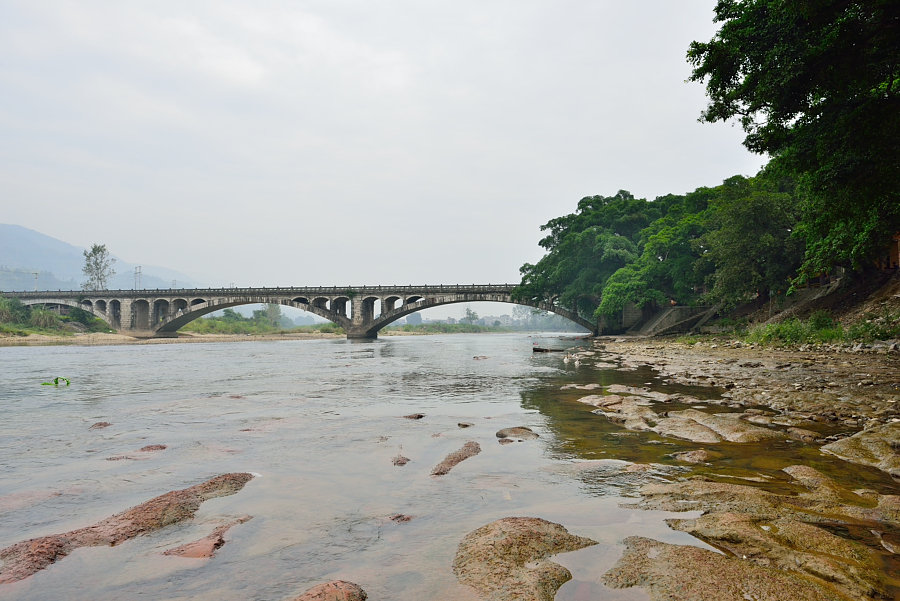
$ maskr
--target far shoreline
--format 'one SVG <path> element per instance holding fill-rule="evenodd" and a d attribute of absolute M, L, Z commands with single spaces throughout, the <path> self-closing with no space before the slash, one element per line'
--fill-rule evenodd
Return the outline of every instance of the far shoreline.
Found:
<path fill-rule="evenodd" d="M 51 346 L 94 346 L 127 345 L 180 344 L 222 342 L 305 340 L 346 339 L 346 334 L 315 332 L 307 332 L 260 334 L 202 334 L 187 332 L 179 332 L 178 336 L 166 338 L 139 338 L 117 333 L 76 333 L 65 335 L 30 334 L 26 336 L 0 336 L 0 347 Z M 407 332 L 396 330 L 383 330 L 378 334 L 382 337 L 430 335 L 426 332 Z"/>
<path fill-rule="evenodd" d="M 0 338 L 0 347 L 37 346 L 83 346 L 172 344 L 195 343 L 292 340 L 310 340 L 344 338 L 343 334 L 317 333 L 305 333 L 263 334 L 203 334 L 181 333 L 176 337 L 166 338 L 138 338 L 116 333 L 78 333 L 70 335 L 53 335 L 31 334 L 24 336 L 7 336 Z"/>

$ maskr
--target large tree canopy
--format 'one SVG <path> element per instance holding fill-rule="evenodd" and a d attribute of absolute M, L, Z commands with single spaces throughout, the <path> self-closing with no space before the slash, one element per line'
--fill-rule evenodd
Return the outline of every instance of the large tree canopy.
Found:
<path fill-rule="evenodd" d="M 705 81 L 710 102 L 701 119 L 710 122 L 738 118 L 747 135 L 744 144 L 752 151 L 769 154 L 778 163 L 800 174 L 800 188 L 805 197 L 798 231 L 806 240 L 805 269 L 810 272 L 826 269 L 836 263 L 864 266 L 900 227 L 900 152 L 900 4 L 895 0 L 829 0 L 788 2 L 776 0 L 720 0 L 715 9 L 715 21 L 722 25 L 710 42 L 693 42 L 688 52 L 693 81 Z"/>

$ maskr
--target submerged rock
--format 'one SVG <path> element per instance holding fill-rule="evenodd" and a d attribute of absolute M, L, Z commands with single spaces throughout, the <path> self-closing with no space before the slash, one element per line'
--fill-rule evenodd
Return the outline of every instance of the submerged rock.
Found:
<path fill-rule="evenodd" d="M 653 397 L 612 395 L 593 395 L 582 397 L 579 401 L 599 407 L 594 412 L 632 431 L 652 431 L 664 436 L 678 438 L 700 443 L 716 443 L 724 441 L 742 443 L 785 438 L 784 434 L 777 431 L 751 424 L 740 418 L 745 417 L 743 413 L 727 413 L 713 414 L 694 409 L 657 413 L 651 406 Z M 611 386 L 607 389 L 619 392 L 634 392 L 638 389 L 621 386 Z"/>
<path fill-rule="evenodd" d="M 787 599 L 794 601 L 850 601 L 854 598 L 841 594 L 826 584 L 816 582 L 798 573 L 760 567 L 754 563 L 691 546 L 673 545 L 635 536 L 624 539 L 626 551 L 614 567 L 603 575 L 602 582 L 613 588 L 641 587 L 647 590 L 652 601 L 693 601 L 711 599 L 719 601 L 783 601 Z"/>
<path fill-rule="evenodd" d="M 711 452 L 705 449 L 696 449 L 696 450 L 680 452 L 670 455 L 676 460 L 687 463 L 696 464 L 704 463 L 713 459 L 721 458 L 723 454 L 715 452 Z"/>
<path fill-rule="evenodd" d="M 215 528 L 211 534 L 203 538 L 163 552 L 163 555 L 178 556 L 192 558 L 208 558 L 212 557 L 216 550 L 225 544 L 224 534 L 232 527 L 252 519 L 251 516 L 244 516 L 233 521 Z"/>
<path fill-rule="evenodd" d="M 119 514 L 114 515 L 91 526 L 64 533 L 26 540 L 0 550 L 0 558 L 4 563 L 0 571 L 0 583 L 11 583 L 26 578 L 64 557 L 77 548 L 106 545 L 113 546 L 132 538 L 190 518 L 195 514 L 203 501 L 236 493 L 254 476 L 248 473 L 231 473 L 218 476 L 198 485 L 164 494 Z"/>
<path fill-rule="evenodd" d="M 837 536 L 820 527 L 792 519 L 759 520 L 743 514 L 721 512 L 708 514 L 692 520 L 668 520 L 669 525 L 674 529 L 686 532 L 744 559 L 748 559 L 758 564 L 783 570 L 804 572 L 808 575 L 836 585 L 851 597 L 856 599 L 887 598 L 887 590 L 882 578 L 879 557 L 864 545 Z"/>
<path fill-rule="evenodd" d="M 847 461 L 875 467 L 889 473 L 893 477 L 900 478 L 900 436 L 900 422 L 894 422 L 859 432 L 854 435 L 825 445 L 820 448 L 823 452 L 835 455 Z"/>
<path fill-rule="evenodd" d="M 789 571 L 802 575 L 818 586 L 825 586 L 853 599 L 875 599 L 890 598 L 890 590 L 885 580 L 883 567 L 886 556 L 878 539 L 873 538 L 868 542 L 838 536 L 831 530 L 844 531 L 856 530 L 866 533 L 895 530 L 900 516 L 900 497 L 868 491 L 853 492 L 843 489 L 822 473 L 808 466 L 796 465 L 783 469 L 802 487 L 800 492 L 779 494 L 754 487 L 693 478 L 685 481 L 647 485 L 641 489 L 642 500 L 638 504 L 640 508 L 675 511 L 700 510 L 705 514 L 693 519 L 671 519 L 666 521 L 673 529 L 687 532 L 720 549 L 762 567 Z"/>
<path fill-rule="evenodd" d="M 668 413 L 668 417 L 678 417 L 692 420 L 710 429 L 724 440 L 731 442 L 745 443 L 784 438 L 783 434 L 777 431 L 747 423 L 740 419 L 741 413 L 711 414 L 694 409 L 687 409 L 682 411 Z"/>
<path fill-rule="evenodd" d="M 367 595 L 363 589 L 359 585 L 347 581 L 337 580 L 318 585 L 306 591 L 302 594 L 290 601 L 366 601 Z"/>
<path fill-rule="evenodd" d="M 566 568 L 546 559 L 551 555 L 583 548 L 598 543 L 590 539 L 569 534 L 563 526 L 539 518 L 525 517 L 507 517 L 483 526 L 466 535 L 460 543 L 453 564 L 453 570 L 460 582 L 473 587 L 489 601 L 552 601 L 558 588 L 572 577 Z"/>
<path fill-rule="evenodd" d="M 496 433 L 497 438 L 503 438 L 525 440 L 537 439 L 540 436 L 527 427 L 512 427 L 502 429 L 497 432 Z"/>
<path fill-rule="evenodd" d="M 446 456 L 443 461 L 433 468 L 431 475 L 439 476 L 447 474 L 452 468 L 462 461 L 480 453 L 481 449 L 480 445 L 476 442 L 472 441 L 468 441 L 458 450 Z"/>

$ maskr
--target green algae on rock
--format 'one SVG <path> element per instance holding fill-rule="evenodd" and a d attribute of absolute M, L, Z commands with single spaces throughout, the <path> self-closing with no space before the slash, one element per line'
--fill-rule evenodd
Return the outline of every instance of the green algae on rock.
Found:
<path fill-rule="evenodd" d="M 570 534 L 561 525 L 538 518 L 528 517 L 507 517 L 490 523 L 467 534 L 460 543 L 452 569 L 462 583 L 474 587 L 487 601 L 552 601 L 560 586 L 572 578 L 567 569 L 546 559 L 551 555 L 579 549 L 597 544 L 594 540 Z"/>
<path fill-rule="evenodd" d="M 615 566 L 602 577 L 604 584 L 613 588 L 625 588 L 637 586 L 647 589 L 653 601 L 696 601 L 702 599 L 714 599 L 718 601 L 783 601 L 787 599 L 794 601 L 851 601 L 855 599 L 836 590 L 829 585 L 798 573 L 762 567 L 745 560 L 727 556 L 693 546 L 673 545 L 635 536 L 624 539 L 626 550 Z"/>
<path fill-rule="evenodd" d="M 858 432 L 852 436 L 838 440 L 821 447 L 822 451 L 836 456 L 850 462 L 877 467 L 896 478 L 900 478 L 900 422 L 893 422 Z"/>

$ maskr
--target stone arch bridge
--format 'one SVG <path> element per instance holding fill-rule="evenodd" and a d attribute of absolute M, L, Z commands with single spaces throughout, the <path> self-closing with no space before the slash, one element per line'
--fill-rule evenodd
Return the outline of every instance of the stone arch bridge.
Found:
<path fill-rule="evenodd" d="M 467 285 L 241 288 L 71 291 L 43 291 L 3 293 L 6 297 L 17 298 L 25 305 L 37 305 L 78 307 L 102 319 L 120 333 L 136 337 L 174 337 L 182 326 L 208 313 L 235 306 L 260 303 L 285 305 L 313 313 L 342 327 L 348 338 L 375 338 L 380 329 L 398 319 L 416 311 L 447 304 L 484 301 L 510 303 L 530 306 L 557 314 L 578 324 L 595 334 L 599 331 L 598 324 L 562 307 L 550 303 L 512 298 L 513 284 Z"/>

